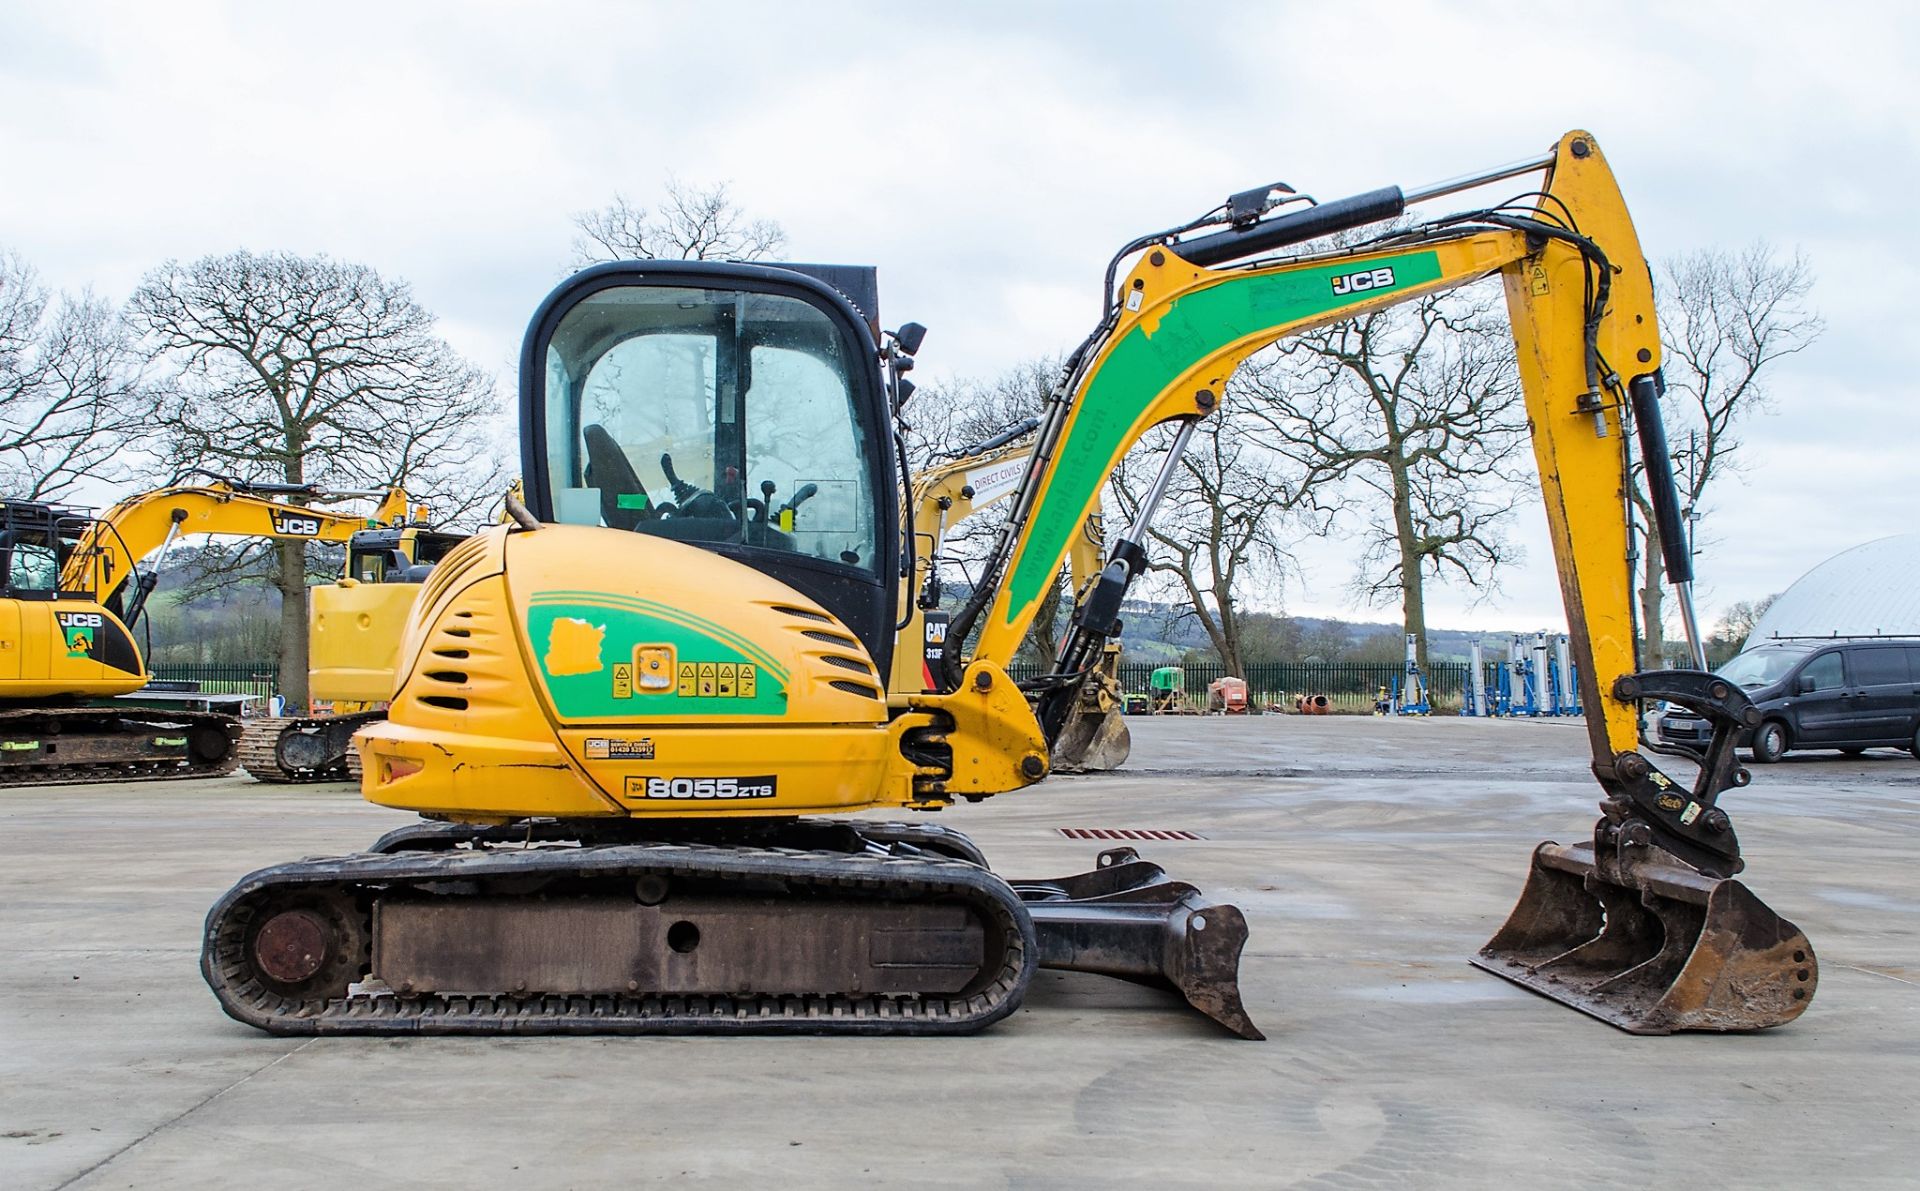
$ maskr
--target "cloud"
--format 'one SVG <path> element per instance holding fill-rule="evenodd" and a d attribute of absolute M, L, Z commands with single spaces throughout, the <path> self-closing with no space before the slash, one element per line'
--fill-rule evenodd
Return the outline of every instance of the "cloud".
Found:
<path fill-rule="evenodd" d="M 1787 4 L 1616 4 L 1605 15 L 1484 3 L 972 5 L 931 9 L 736 3 L 725 8 L 585 0 L 566 5 L 337 3 L 318 10 L 180 0 L 167 4 L 10 5 L 0 56 L 0 237 L 56 284 L 122 296 L 153 263 L 243 247 L 334 253 L 409 278 L 464 352 L 508 376 L 527 316 L 565 268 L 572 215 L 622 192 L 648 202 L 668 177 L 731 182 L 741 204 L 785 224 L 794 256 L 879 264 L 885 315 L 934 328 L 923 362 L 931 375 L 991 375 L 1022 359 L 1071 347 L 1090 327 L 1099 272 L 1118 243 L 1207 209 L 1230 191 L 1281 178 L 1327 199 L 1389 183 L 1418 184 L 1541 151 L 1566 127 L 1589 126 L 1611 156 L 1651 255 L 1764 240 L 1809 251 L 1831 332 L 1777 376 L 1774 412 L 1747 427 L 1748 471 L 1715 495 L 1706 586 L 1727 602 L 1783 588 L 1811 554 L 1895 529 L 1910 467 L 1896 447 L 1918 429 L 1904 348 L 1920 275 L 1909 197 L 1920 190 L 1920 135 L 1906 91 L 1920 20 L 1904 5 L 1862 5 L 1824 18 Z M 1543 527 L 1532 514 L 1515 529 L 1529 556 L 1491 605 L 1469 609 L 1471 593 L 1435 592 L 1435 622 L 1548 622 L 1559 606 Z M 1347 566 L 1313 547 L 1319 592 L 1339 590 Z"/>

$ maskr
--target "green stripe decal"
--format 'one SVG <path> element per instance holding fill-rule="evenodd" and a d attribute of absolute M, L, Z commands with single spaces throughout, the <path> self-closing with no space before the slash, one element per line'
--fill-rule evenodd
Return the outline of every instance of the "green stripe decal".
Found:
<path fill-rule="evenodd" d="M 631 722 L 702 716 L 781 717 L 787 710 L 789 672 L 762 650 L 731 631 L 679 609 L 604 593 L 543 593 L 531 599 L 526 624 L 539 676 L 562 720 L 617 718 Z M 664 686 L 647 682 L 646 660 L 670 655 L 671 671 Z"/>
<path fill-rule="evenodd" d="M 1437 253 L 1425 251 L 1365 261 L 1364 268 L 1352 261 L 1313 268 L 1231 277 L 1173 302 L 1150 335 L 1144 322 L 1134 325 L 1108 355 L 1081 396 L 1069 438 L 1062 445 L 1044 495 L 1031 520 L 1031 531 L 1014 567 L 1005 622 L 1011 624 L 1041 597 L 1085 512 L 1106 479 L 1108 464 L 1136 421 L 1177 378 L 1202 361 L 1249 336 L 1440 279 L 1441 269 Z M 1335 279 L 1385 268 L 1394 271 L 1391 284 L 1373 284 L 1363 292 L 1334 293 Z"/>
<path fill-rule="evenodd" d="M 790 678 L 787 669 L 757 643 L 723 624 L 700 616 L 684 608 L 640 598 L 590 591 L 559 591 L 535 594 L 529 602 L 532 607 L 565 605 L 579 607 L 612 609 L 639 612 L 653 618 L 669 621 L 725 643 L 769 670 L 782 685 Z"/>

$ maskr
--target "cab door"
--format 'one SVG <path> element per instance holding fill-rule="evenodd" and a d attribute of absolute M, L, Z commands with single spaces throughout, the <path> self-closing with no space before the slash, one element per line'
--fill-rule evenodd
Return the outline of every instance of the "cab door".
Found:
<path fill-rule="evenodd" d="M 16 681 L 20 678 L 23 647 L 21 635 L 21 602 L 11 598 L 0 598 L 0 684 Z"/>
<path fill-rule="evenodd" d="M 1829 744 L 1853 739 L 1853 697 L 1848 686 L 1843 652 L 1836 649 L 1816 656 L 1805 663 L 1792 680 L 1791 688 L 1795 693 L 1790 704 L 1794 723 L 1793 742 L 1797 745 Z"/>

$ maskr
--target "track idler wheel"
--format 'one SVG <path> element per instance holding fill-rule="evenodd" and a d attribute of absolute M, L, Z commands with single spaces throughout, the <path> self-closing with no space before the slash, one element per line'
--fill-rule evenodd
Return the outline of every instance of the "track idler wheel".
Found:
<path fill-rule="evenodd" d="M 1472 960 L 1476 966 L 1635 1034 L 1664 1034 L 1685 1030 L 1716 1031 L 1758 1030 L 1785 1024 L 1807 1009 L 1817 984 L 1817 961 L 1804 932 L 1772 911 L 1739 880 L 1707 876 L 1652 846 L 1638 849 L 1644 858 L 1597 862 L 1591 842 L 1568 847 L 1549 842 L 1536 849 L 1527 885 L 1504 925 Z"/>
<path fill-rule="evenodd" d="M 282 769 L 294 773 L 317 772 L 343 759 L 333 746 L 324 730 L 301 730 L 293 727 L 281 735 L 275 744 L 275 760 Z"/>
<path fill-rule="evenodd" d="M 233 753 L 236 742 L 226 729 L 209 725 L 194 727 L 188 734 L 188 749 L 191 760 L 198 765 L 216 765 L 225 760 Z"/>
<path fill-rule="evenodd" d="M 298 895 L 264 900 L 248 917 L 240 956 L 248 975 L 274 994 L 291 1001 L 326 1000 L 345 996 L 350 985 L 361 979 L 367 970 L 370 947 L 364 916 L 344 899 L 325 895 Z"/>

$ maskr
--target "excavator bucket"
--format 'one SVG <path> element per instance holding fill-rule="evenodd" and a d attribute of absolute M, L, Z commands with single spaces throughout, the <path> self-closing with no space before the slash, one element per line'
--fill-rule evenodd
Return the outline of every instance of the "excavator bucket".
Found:
<path fill-rule="evenodd" d="M 1771 910 L 1739 880 L 1709 876 L 1684 865 L 1651 857 L 1623 870 L 1615 863 L 1597 864 L 1591 842 L 1568 847 L 1549 842 L 1536 849 L 1528 882 L 1505 924 L 1472 960 L 1476 966 L 1635 1034 L 1666 1034 L 1678 1031 L 1744 1031 L 1775 1027 L 1795 1019 L 1810 1003 L 1817 981 L 1817 961 L 1805 934 Z"/>
<path fill-rule="evenodd" d="M 1052 748 L 1052 770 L 1063 773 L 1102 772 L 1121 768 L 1130 754 L 1130 731 L 1118 707 L 1091 709 L 1082 704 L 1074 709 Z"/>
<path fill-rule="evenodd" d="M 1103 772 L 1121 768 L 1130 754 L 1131 736 L 1124 718 L 1125 692 L 1119 678 L 1119 652 L 1116 641 L 1105 648 L 1098 664 L 1087 677 L 1051 749 L 1051 768 L 1056 772 Z"/>

